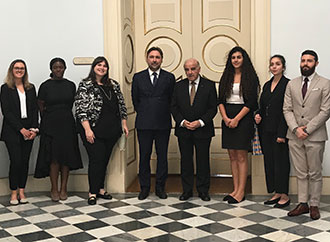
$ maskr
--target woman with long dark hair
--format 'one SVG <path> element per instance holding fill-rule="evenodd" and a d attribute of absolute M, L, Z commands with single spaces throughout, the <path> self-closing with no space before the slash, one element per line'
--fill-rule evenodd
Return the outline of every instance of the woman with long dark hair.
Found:
<path fill-rule="evenodd" d="M 29 160 L 34 138 L 35 138 L 38 131 L 38 114 L 36 92 L 34 85 L 29 82 L 27 67 L 24 61 L 20 59 L 16 59 L 10 64 L 4 84 L 1 87 L 0 100 L 2 113 L 4 118 L 1 133 L 0 139 L 5 142 L 8 152 L 10 161 L 9 174 L 9 183 L 11 191 L 10 205 L 24 204 L 28 202 L 28 201 L 24 193 L 28 174 Z"/>
<path fill-rule="evenodd" d="M 243 48 L 236 46 L 229 52 L 224 72 L 220 80 L 219 91 L 219 108 L 222 118 L 222 148 L 227 149 L 230 158 L 233 181 L 234 191 L 223 199 L 229 203 L 239 203 L 245 199 L 245 188 L 248 170 L 248 153 L 251 149 L 251 142 L 254 132 L 253 112 L 257 109 L 257 104 L 259 88 L 259 80 L 251 61 L 246 51 Z"/>
<path fill-rule="evenodd" d="M 255 120 L 258 125 L 262 150 L 263 151 L 265 172 L 266 177 L 267 191 L 271 193 L 275 192 L 273 196 L 263 204 L 270 205 L 276 204 L 273 207 L 282 208 L 287 206 L 290 204 L 290 200 L 288 196 L 290 164 L 288 142 L 286 138 L 287 129 L 288 129 L 283 113 L 283 105 L 285 92 L 289 79 L 284 76 L 284 72 L 286 67 L 286 63 L 285 58 L 281 55 L 275 55 L 270 58 L 269 69 L 273 76 L 269 81 L 264 84 L 262 93 L 260 99 L 260 108 L 255 116 Z"/>
<path fill-rule="evenodd" d="M 126 122 L 127 118 L 127 111 L 122 93 L 120 89 L 119 83 L 109 77 L 109 64 L 105 57 L 99 56 L 93 62 L 88 77 L 81 81 L 78 88 L 75 101 L 77 122 L 79 122 L 79 126 L 80 134 L 89 157 L 88 177 L 89 183 L 89 193 L 88 204 L 92 205 L 96 204 L 96 198 L 111 199 L 111 195 L 105 191 L 104 184 L 107 166 L 112 152 L 113 147 L 123 132 L 128 136 L 128 130 Z"/>
<path fill-rule="evenodd" d="M 76 127 L 74 117 L 72 111 L 76 89 L 75 84 L 63 77 L 66 69 L 66 63 L 62 58 L 56 57 L 50 61 L 51 78 L 42 83 L 38 92 L 38 104 L 41 116 L 40 134 L 40 144 L 35 173 L 36 178 L 50 177 L 51 185 L 51 197 L 52 201 L 67 200 L 67 186 L 69 171 L 82 168 L 82 163 L 78 143 L 78 135 L 76 131 Z M 60 189 L 58 189 L 58 183 L 59 173 L 61 173 L 61 182 Z"/>

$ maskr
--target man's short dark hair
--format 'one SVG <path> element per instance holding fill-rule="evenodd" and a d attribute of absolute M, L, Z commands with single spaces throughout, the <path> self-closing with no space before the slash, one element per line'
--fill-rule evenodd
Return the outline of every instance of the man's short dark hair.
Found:
<path fill-rule="evenodd" d="M 158 47 L 152 47 L 148 49 L 147 53 L 147 57 L 148 57 L 149 53 L 153 51 L 158 51 L 162 58 L 163 58 L 163 54 L 162 50 Z"/>
<path fill-rule="evenodd" d="M 314 56 L 316 63 L 318 60 L 318 56 L 316 52 L 312 50 L 304 50 L 306 51 L 302 52 L 301 56 L 306 55 L 310 55 Z"/>

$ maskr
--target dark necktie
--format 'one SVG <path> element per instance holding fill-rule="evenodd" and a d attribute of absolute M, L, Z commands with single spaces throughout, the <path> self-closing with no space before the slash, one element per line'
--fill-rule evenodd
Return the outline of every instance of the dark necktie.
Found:
<path fill-rule="evenodd" d="M 304 83 L 302 89 L 302 95 L 303 99 L 304 99 L 307 92 L 308 82 L 309 81 L 307 77 L 304 79 Z"/>
<path fill-rule="evenodd" d="M 196 92 L 196 90 L 195 86 L 196 82 L 194 81 L 192 81 L 190 82 L 192 86 L 191 85 L 190 96 L 190 103 L 192 107 L 194 100 Z"/>
<path fill-rule="evenodd" d="M 152 75 L 154 76 L 153 79 L 153 86 L 156 86 L 157 80 L 158 82 L 157 73 L 155 72 L 154 71 Z"/>

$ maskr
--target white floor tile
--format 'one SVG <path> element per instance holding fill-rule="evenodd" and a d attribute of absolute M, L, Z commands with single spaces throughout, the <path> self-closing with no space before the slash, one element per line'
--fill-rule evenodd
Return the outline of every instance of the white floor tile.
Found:
<path fill-rule="evenodd" d="M 101 221 L 102 221 L 110 225 L 113 225 L 125 223 L 130 222 L 135 220 L 125 215 L 117 215 L 115 216 L 109 217 L 101 219 Z"/>
<path fill-rule="evenodd" d="M 106 226 L 108 227 L 97 228 L 99 229 L 88 230 L 87 233 L 97 238 L 102 238 L 116 235 L 121 234 L 126 232 L 124 231 L 112 226 Z"/>
<path fill-rule="evenodd" d="M 187 209 L 184 211 L 190 213 L 194 215 L 200 216 L 208 214 L 215 213 L 217 212 L 217 210 L 206 207 L 194 207 L 196 208 Z"/>
<path fill-rule="evenodd" d="M 215 235 L 221 238 L 225 239 L 229 241 L 243 241 L 257 237 L 257 236 L 247 232 L 241 230 L 235 229 L 236 230 L 231 230 L 216 234 Z"/>
<path fill-rule="evenodd" d="M 229 226 L 233 228 L 239 228 L 251 225 L 256 224 L 255 222 L 251 221 L 241 218 L 233 218 L 225 220 L 221 221 L 218 221 L 218 223 L 223 224 Z"/>
<path fill-rule="evenodd" d="M 199 217 L 195 216 L 190 218 L 179 220 L 178 221 L 178 222 L 188 225 L 192 227 L 196 227 L 208 224 L 214 223 L 214 221 L 201 217 Z"/>
<path fill-rule="evenodd" d="M 112 209 L 112 211 L 122 214 L 126 214 L 134 212 L 142 211 L 144 209 L 131 205 L 127 206 L 125 206 Z"/>
<path fill-rule="evenodd" d="M 228 214 L 232 216 L 241 217 L 247 215 L 255 213 L 251 210 L 243 208 L 237 207 L 236 208 L 228 209 L 227 209 L 223 211 L 220 211 L 227 214 Z"/>
<path fill-rule="evenodd" d="M 43 214 L 27 217 L 23 218 L 33 224 L 34 224 L 47 221 L 58 219 L 59 218 L 51 214 L 45 213 L 47 214 Z"/>
<path fill-rule="evenodd" d="M 88 213 L 92 213 L 102 211 L 108 210 L 109 209 L 105 207 L 100 205 L 96 205 L 90 206 L 92 205 L 87 205 L 87 206 L 76 208 L 76 210 L 80 211 L 80 212 L 88 214 Z"/>
<path fill-rule="evenodd" d="M 277 219 L 268 220 L 261 223 L 260 224 L 276 229 L 280 230 L 284 230 L 291 227 L 297 226 L 298 224 L 293 222 L 282 219 L 277 218 Z"/>
<path fill-rule="evenodd" d="M 97 219 L 93 217 L 85 214 L 81 214 L 83 215 L 79 215 L 67 217 L 63 218 L 62 220 L 70 224 L 75 224 L 80 223 L 92 221 Z"/>
<path fill-rule="evenodd" d="M 188 229 L 177 231 L 173 233 L 172 234 L 178 237 L 188 241 L 192 240 L 197 239 L 211 235 L 211 234 L 202 230 L 195 228 L 191 228 L 189 229 Z"/>
<path fill-rule="evenodd" d="M 302 238 L 302 237 L 295 234 L 290 233 L 283 231 L 276 231 L 271 233 L 270 233 L 260 236 L 260 237 L 273 241 L 279 242 L 283 242 L 294 241 Z"/>
<path fill-rule="evenodd" d="M 48 233 L 55 237 L 57 237 L 64 236 L 81 232 L 82 230 L 78 228 L 77 227 L 72 225 L 67 225 L 69 226 L 64 226 L 50 229 L 44 230 Z"/>
<path fill-rule="evenodd" d="M 66 205 L 62 204 L 59 204 L 55 205 L 43 207 L 41 209 L 49 213 L 52 213 L 60 211 L 68 210 L 72 209 L 72 208 Z"/>
<path fill-rule="evenodd" d="M 16 236 L 18 235 L 31 233 L 39 231 L 41 231 L 42 230 L 38 227 L 32 224 L 28 224 L 26 225 L 18 226 L 5 229 L 6 231 L 12 235 Z"/>
<path fill-rule="evenodd" d="M 155 226 L 163 224 L 172 222 L 174 220 L 165 217 L 163 216 L 155 216 L 151 217 L 138 220 L 143 223 L 147 224 L 151 226 Z"/>
<path fill-rule="evenodd" d="M 149 210 L 149 211 L 156 214 L 161 215 L 167 214 L 179 211 L 181 210 L 168 206 L 160 206 L 162 207 L 158 207 L 150 209 Z"/>
<path fill-rule="evenodd" d="M 129 232 L 129 233 L 138 238 L 143 239 L 148 239 L 154 237 L 160 236 L 166 234 L 166 232 L 157 228 L 151 227 L 147 227 L 142 229 L 136 230 Z"/>

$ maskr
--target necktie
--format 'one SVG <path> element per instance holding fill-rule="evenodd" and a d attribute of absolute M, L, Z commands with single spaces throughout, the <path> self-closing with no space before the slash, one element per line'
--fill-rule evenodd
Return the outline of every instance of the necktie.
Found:
<path fill-rule="evenodd" d="M 304 83 L 302 89 L 302 96 L 304 100 L 306 94 L 308 85 L 308 81 L 309 81 L 307 77 L 304 79 Z"/>
<path fill-rule="evenodd" d="M 191 86 L 192 84 L 190 92 L 190 103 L 192 107 L 194 100 L 196 92 L 195 83 L 196 85 L 195 81 L 191 81 Z"/>
<path fill-rule="evenodd" d="M 156 71 L 155 73 L 154 71 L 152 75 L 154 76 L 153 81 L 152 85 L 153 83 L 153 87 L 154 85 L 155 87 L 158 80 Z"/>

